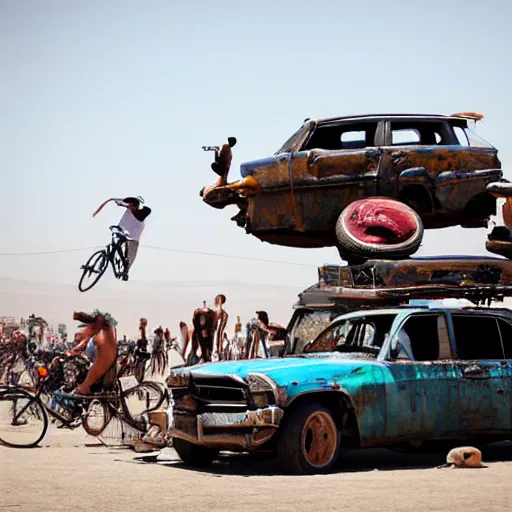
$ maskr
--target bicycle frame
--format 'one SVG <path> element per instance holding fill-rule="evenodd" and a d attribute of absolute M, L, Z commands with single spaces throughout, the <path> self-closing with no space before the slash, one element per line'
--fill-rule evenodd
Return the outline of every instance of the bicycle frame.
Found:
<path fill-rule="evenodd" d="M 52 391 L 45 393 L 44 382 L 36 389 L 25 386 L 3 386 L 2 391 L 3 389 L 11 391 L 20 388 L 33 393 L 32 399 L 13 417 L 13 422 L 17 421 L 30 406 L 34 402 L 39 400 L 47 413 L 52 417 L 68 428 L 73 429 L 81 425 L 81 423 L 75 424 L 76 419 L 79 417 L 76 413 L 70 411 L 71 414 L 69 418 L 61 414 L 48 405 L 46 401 L 41 399 L 41 396 L 44 392 L 50 399 L 57 399 L 57 401 L 66 400 L 73 402 L 81 402 L 82 410 L 82 415 L 87 409 L 87 407 L 92 401 L 97 400 L 108 408 L 112 415 L 128 424 L 131 427 L 144 433 L 146 425 L 133 419 L 128 409 L 125 398 L 130 393 L 141 385 L 138 383 L 134 386 L 122 391 L 117 391 L 122 389 L 118 378 L 116 391 L 109 393 L 102 393 L 91 395 L 78 395 L 57 391 Z M 144 415 L 149 410 L 144 410 L 139 414 Z M 60 405 L 66 410 L 66 405 L 61 402 Z M 113 405 L 119 401 L 120 408 Z M 165 400 L 165 390 L 163 399 Z"/>
<path fill-rule="evenodd" d="M 107 259 L 112 267 L 115 278 L 120 278 L 127 266 L 127 253 L 126 255 L 127 244 L 126 243 L 128 239 L 125 235 L 117 232 L 112 232 L 112 237 L 111 243 L 107 245 L 105 250 Z M 124 269 L 119 273 L 114 263 L 114 259 L 117 253 L 121 256 Z"/>
<path fill-rule="evenodd" d="M 114 275 L 116 279 L 124 278 L 127 273 L 129 265 L 128 260 L 128 247 L 127 242 L 133 240 L 125 230 L 119 226 L 109 226 L 112 232 L 111 241 L 104 249 L 97 251 L 91 255 L 85 265 L 81 265 L 82 275 L 79 281 L 78 288 L 82 293 L 92 288 L 101 278 L 110 264 L 113 270 Z M 96 275 L 89 284 L 88 281 L 94 273 Z M 100 267 L 96 268 L 97 263 L 100 263 Z"/>

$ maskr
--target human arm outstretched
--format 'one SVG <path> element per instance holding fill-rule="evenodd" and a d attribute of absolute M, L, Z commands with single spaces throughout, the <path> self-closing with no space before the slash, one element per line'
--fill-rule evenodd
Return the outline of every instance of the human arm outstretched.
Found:
<path fill-rule="evenodd" d="M 121 200 L 123 199 L 115 198 L 110 198 L 102 203 L 96 210 L 93 214 L 93 218 L 94 217 L 102 210 L 105 205 L 111 201 L 115 201 L 118 206 L 122 206 L 126 207 L 125 203 Z"/>

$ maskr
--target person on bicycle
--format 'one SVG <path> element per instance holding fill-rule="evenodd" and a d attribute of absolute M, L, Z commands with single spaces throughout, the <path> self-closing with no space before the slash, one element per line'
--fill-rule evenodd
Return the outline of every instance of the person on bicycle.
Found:
<path fill-rule="evenodd" d="M 96 310 L 91 314 L 80 312 L 74 312 L 73 319 L 82 322 L 83 329 L 79 336 L 80 340 L 78 344 L 67 354 L 70 355 L 77 355 L 84 351 L 90 339 L 93 338 L 96 349 L 95 359 L 85 379 L 75 390 L 76 393 L 83 394 L 99 391 L 107 391 L 113 388 L 116 381 L 117 373 L 117 335 L 115 327 L 117 323 L 115 319 L 109 314 Z"/>
<path fill-rule="evenodd" d="M 111 198 L 102 203 L 93 214 L 93 217 L 97 215 L 106 204 L 111 201 L 115 201 L 117 205 L 127 209 L 119 222 L 119 226 L 127 232 L 130 239 L 126 241 L 127 245 L 127 255 L 128 263 L 123 276 L 123 280 L 128 281 L 128 273 L 135 259 L 138 249 L 140 238 L 145 226 L 144 220 L 152 213 L 150 208 L 146 206 L 140 208 L 142 198 L 128 197 L 124 199 Z"/>

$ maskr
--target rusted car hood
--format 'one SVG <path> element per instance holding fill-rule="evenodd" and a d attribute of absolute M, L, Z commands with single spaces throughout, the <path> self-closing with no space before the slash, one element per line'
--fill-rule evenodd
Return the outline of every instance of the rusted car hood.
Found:
<path fill-rule="evenodd" d="M 350 354 L 331 353 L 323 352 L 296 357 L 274 358 L 257 360 L 235 361 L 229 361 L 199 365 L 192 368 L 183 368 L 179 371 L 191 372 L 193 376 L 221 376 L 234 375 L 244 378 L 250 373 L 263 373 L 271 378 L 280 386 L 287 386 L 294 378 L 302 382 L 320 378 L 343 378 L 347 376 L 353 371 L 363 366 L 382 366 L 382 364 L 374 359 L 368 359 L 360 356 L 356 358 Z"/>

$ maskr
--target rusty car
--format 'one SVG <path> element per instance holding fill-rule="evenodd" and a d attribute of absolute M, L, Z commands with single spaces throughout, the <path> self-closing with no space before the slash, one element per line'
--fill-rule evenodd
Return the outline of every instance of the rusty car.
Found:
<path fill-rule="evenodd" d="M 417 257 L 401 260 L 368 260 L 361 264 L 344 266 L 332 264 L 326 264 L 318 268 L 317 281 L 302 291 L 293 307 L 293 313 L 287 324 L 285 337 L 283 341 L 282 355 L 301 354 L 305 345 L 310 341 L 336 317 L 342 314 L 363 309 L 380 307 L 399 306 L 411 300 L 425 298 L 435 299 L 446 298 L 466 299 L 475 304 L 489 304 L 486 299 L 491 295 L 495 305 L 503 300 L 507 295 L 512 278 L 512 268 L 509 260 L 484 256 L 455 256 Z"/>
<path fill-rule="evenodd" d="M 313 339 L 303 344 L 296 353 L 280 358 L 210 363 L 190 368 L 173 369 L 166 381 L 172 396 L 172 409 L 168 435 L 181 459 L 190 466 L 206 467 L 213 462 L 221 451 L 274 451 L 285 469 L 294 474 L 324 473 L 332 470 L 342 449 L 417 446 L 430 441 L 471 440 L 482 442 L 512 438 L 512 310 L 478 305 L 512 296 L 512 261 L 498 258 L 452 258 L 419 263 L 407 270 L 409 286 L 404 283 L 398 270 L 403 262 L 382 261 L 372 265 L 374 272 L 365 273 L 363 268 L 332 267 L 321 269 L 320 275 L 332 303 L 339 301 L 361 304 L 355 311 L 338 316 Z M 474 304 L 460 305 L 460 297 Z"/>
<path fill-rule="evenodd" d="M 445 115 L 386 114 L 349 116 L 307 121 L 272 156 L 244 163 L 239 167 L 242 179 L 228 184 L 228 175 L 232 159 L 231 149 L 237 141 L 233 136 L 221 147 L 206 147 L 217 150 L 212 168 L 220 176 L 216 183 L 201 190 L 202 201 L 219 210 L 233 203 L 240 210 L 232 219 L 249 234 L 272 244 L 302 248 L 336 246 L 344 260 L 355 262 L 372 257 L 402 258 L 413 254 L 421 244 L 423 230 L 459 225 L 467 228 L 486 227 L 491 216 L 496 214 L 496 197 L 485 188 L 492 183 L 508 183 L 503 177 L 497 149 L 477 135 L 469 123 L 484 117 L 474 113 Z"/>

